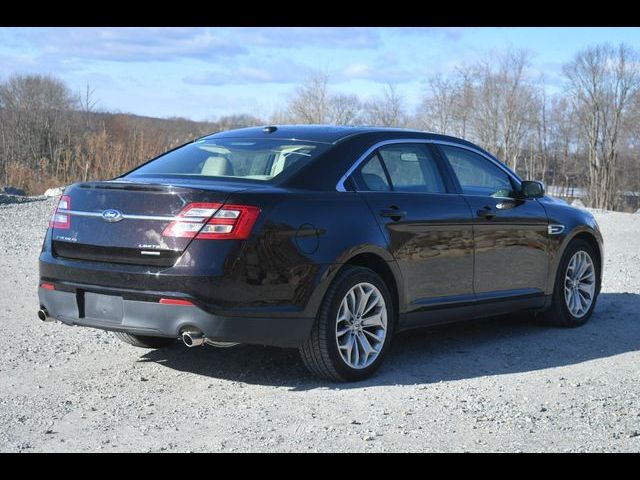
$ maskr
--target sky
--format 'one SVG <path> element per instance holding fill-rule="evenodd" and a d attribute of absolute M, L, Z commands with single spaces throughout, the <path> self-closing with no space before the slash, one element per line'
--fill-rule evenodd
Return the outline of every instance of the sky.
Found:
<path fill-rule="evenodd" d="M 572 59 L 576 52 L 594 44 L 623 42 L 640 49 L 640 28 L 626 27 L 595 28 L 525 27 L 512 28 L 470 27 L 201 27 L 152 28 L 148 27 L 70 28 L 65 27 L 37 28 L 0 27 L 0 82 L 15 73 L 51 74 L 64 80 L 74 92 L 84 91 L 89 84 L 100 109 L 159 117 L 179 116 L 196 120 L 212 120 L 232 113 L 247 113 L 264 118 L 283 108 L 297 86 L 319 69 L 329 74 L 331 87 L 335 92 L 357 94 L 364 100 L 380 93 L 386 84 L 394 84 L 409 109 L 416 108 L 430 76 L 436 74 L 451 75 L 458 66 L 472 63 L 509 48 L 530 50 L 532 57 L 531 75 L 543 74 L 550 91 L 562 89 L 562 65 Z"/>

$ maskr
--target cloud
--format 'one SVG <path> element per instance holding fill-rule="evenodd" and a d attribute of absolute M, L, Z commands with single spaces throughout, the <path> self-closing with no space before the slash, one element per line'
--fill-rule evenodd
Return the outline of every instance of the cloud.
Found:
<path fill-rule="evenodd" d="M 379 29 L 367 27 L 269 27 L 253 28 L 244 27 L 230 29 L 236 35 L 248 44 L 261 47 L 296 48 L 303 46 L 314 46 L 326 48 L 359 49 L 374 49 L 379 47 L 382 42 Z"/>
<path fill-rule="evenodd" d="M 275 84 L 300 84 L 319 72 L 324 70 L 289 60 L 257 60 L 252 56 L 253 60 L 249 66 L 227 63 L 222 66 L 186 76 L 182 81 L 187 84 L 216 86 L 260 84 L 266 83 Z M 343 66 L 335 66 L 328 71 L 330 85 L 348 82 L 355 80 L 365 80 L 376 83 L 400 83 L 415 80 L 418 75 L 417 69 L 397 68 L 394 58 L 388 54 L 383 54 L 368 62 L 361 61 L 349 63 Z"/>
<path fill-rule="evenodd" d="M 37 57 L 49 60 L 63 60 L 67 62 L 94 61 L 101 60 L 124 62 L 143 61 L 168 61 L 183 58 L 194 58 L 209 60 L 249 53 L 247 48 L 208 29 L 195 28 L 139 27 L 121 27 L 117 28 L 20 28 L 4 29 L 3 37 L 12 36 L 11 45 L 14 50 L 29 50 L 38 52 Z"/>
<path fill-rule="evenodd" d="M 471 27 L 396 27 L 390 29 L 390 31 L 401 35 L 420 36 L 439 37 L 449 42 L 453 41 L 456 42 L 460 40 L 465 32 L 467 32 L 474 29 Z"/>
<path fill-rule="evenodd" d="M 139 62 L 144 61 L 172 61 L 178 59 L 197 59 L 205 61 L 214 61 L 221 58 L 235 57 L 250 53 L 250 48 L 297 48 L 303 46 L 310 47 L 353 49 L 375 49 L 381 45 L 379 29 L 358 27 L 235 27 L 219 28 L 187 27 L 81 27 L 11 28 L 0 28 L 0 44 L 10 48 L 16 55 L 30 53 L 35 62 L 78 64 L 89 61 Z"/>
<path fill-rule="evenodd" d="M 412 68 L 401 68 L 397 66 L 397 61 L 393 55 L 387 53 L 377 57 L 369 63 L 361 62 L 350 63 L 340 70 L 331 75 L 331 80 L 338 82 L 344 82 L 352 80 L 366 80 L 377 83 L 401 83 L 409 81 L 416 80 L 419 75 L 418 69 Z"/>
<path fill-rule="evenodd" d="M 360 63 L 353 63 L 346 66 L 342 71 L 343 75 L 348 78 L 370 78 L 372 75 L 372 70 L 370 66 L 366 64 Z"/>
<path fill-rule="evenodd" d="M 414 88 L 419 81 L 442 67 L 448 58 L 457 58 L 470 49 L 459 40 L 465 30 L 454 28 L 297 27 L 237 27 L 121 28 L 103 27 L 61 28 L 0 28 L 0 82 L 12 73 L 50 73 L 61 77 L 76 91 L 88 83 L 96 89 L 96 95 L 108 107 L 156 115 L 175 114 L 194 116 L 208 115 L 212 112 L 229 112 L 240 105 L 253 111 L 252 103 L 279 105 L 293 89 L 318 71 L 328 72 L 332 89 L 366 95 L 389 83 L 402 85 L 405 89 Z M 203 107 L 203 95 L 209 100 Z M 249 102 L 247 95 L 255 96 Z"/>
<path fill-rule="evenodd" d="M 273 83 L 271 84 L 287 84 L 300 83 L 312 75 L 315 71 L 311 67 L 290 61 L 258 61 L 254 60 L 250 66 L 236 65 L 232 67 L 229 63 L 214 70 L 209 70 L 190 75 L 183 79 L 185 84 L 220 86 L 225 85 Z"/>

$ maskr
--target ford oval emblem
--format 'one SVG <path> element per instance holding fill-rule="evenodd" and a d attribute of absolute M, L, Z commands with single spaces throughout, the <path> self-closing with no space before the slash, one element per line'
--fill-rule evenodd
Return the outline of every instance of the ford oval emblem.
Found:
<path fill-rule="evenodd" d="M 123 219 L 123 215 L 120 211 L 113 209 L 107 209 L 109 210 L 104 210 L 102 213 L 102 217 L 104 221 L 111 223 L 119 222 Z"/>

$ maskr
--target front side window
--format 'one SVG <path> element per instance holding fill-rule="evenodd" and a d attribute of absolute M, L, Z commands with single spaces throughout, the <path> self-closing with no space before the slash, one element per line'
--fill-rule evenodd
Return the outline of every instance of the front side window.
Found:
<path fill-rule="evenodd" d="M 173 177 L 224 177 L 262 181 L 269 181 L 282 174 L 286 174 L 300 167 L 327 150 L 329 146 L 324 144 L 291 140 L 265 139 L 203 139 L 169 152 L 127 174 L 126 177 L 168 176 Z"/>
<path fill-rule="evenodd" d="M 513 186 L 508 174 L 487 159 L 480 155 L 462 148 L 441 145 L 440 147 L 450 164 L 459 182 L 464 194 L 489 196 L 498 197 L 515 197 Z"/>
<path fill-rule="evenodd" d="M 356 182 L 361 190 L 374 191 L 385 191 L 392 190 L 398 192 L 438 193 L 445 193 L 446 189 L 435 160 L 425 144 L 394 144 L 380 147 L 363 165 L 356 173 Z"/>

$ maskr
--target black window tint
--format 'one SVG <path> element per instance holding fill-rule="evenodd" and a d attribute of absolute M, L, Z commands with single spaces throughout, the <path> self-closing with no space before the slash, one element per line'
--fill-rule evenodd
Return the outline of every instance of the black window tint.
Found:
<path fill-rule="evenodd" d="M 441 193 L 447 192 L 434 158 L 424 144 L 398 144 L 381 147 L 378 151 L 387 169 L 394 191 Z"/>
<path fill-rule="evenodd" d="M 513 187 L 509 177 L 505 172 L 485 158 L 480 155 L 465 149 L 448 146 L 442 146 L 440 147 L 445 154 L 458 179 L 464 194 L 477 195 L 483 195 L 499 197 L 514 197 Z"/>
<path fill-rule="evenodd" d="M 391 190 L 390 186 L 383 168 L 377 155 L 373 155 L 363 166 L 360 171 L 361 182 L 364 186 L 363 190 L 374 191 L 387 191 Z"/>

